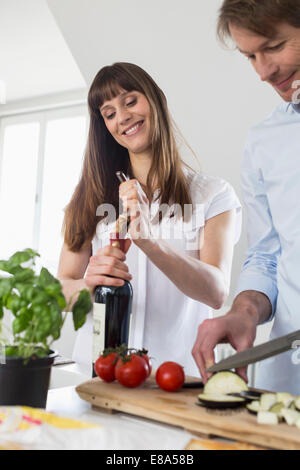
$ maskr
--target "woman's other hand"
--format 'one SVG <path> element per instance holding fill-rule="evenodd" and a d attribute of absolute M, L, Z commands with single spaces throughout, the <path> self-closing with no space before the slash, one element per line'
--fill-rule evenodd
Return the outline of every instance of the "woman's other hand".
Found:
<path fill-rule="evenodd" d="M 150 223 L 149 202 L 147 197 L 140 184 L 136 179 L 132 179 L 121 184 L 119 188 L 119 196 L 122 201 L 123 211 L 130 216 L 130 220 L 129 233 L 135 243 L 143 239 L 151 239 L 152 237 Z"/>

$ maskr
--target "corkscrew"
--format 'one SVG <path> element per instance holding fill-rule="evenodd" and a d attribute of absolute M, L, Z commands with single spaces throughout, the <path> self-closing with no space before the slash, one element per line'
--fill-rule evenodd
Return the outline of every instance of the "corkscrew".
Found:
<path fill-rule="evenodd" d="M 129 179 L 122 171 L 118 171 L 117 170 L 116 175 L 120 182 L 121 183 L 129 180 Z"/>
<path fill-rule="evenodd" d="M 116 223 L 116 233 L 119 237 L 121 233 L 121 238 L 125 238 L 125 237 L 127 230 L 128 223 L 130 222 L 130 219 L 125 212 L 119 215 L 119 216 Z M 129 178 L 121 171 L 117 171 L 116 174 L 117 177 L 120 182 L 121 183 L 129 180 Z"/>

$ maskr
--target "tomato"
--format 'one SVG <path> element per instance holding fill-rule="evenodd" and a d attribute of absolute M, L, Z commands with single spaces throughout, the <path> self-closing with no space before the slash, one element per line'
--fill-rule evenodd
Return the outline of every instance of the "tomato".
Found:
<path fill-rule="evenodd" d="M 141 356 L 146 362 L 148 366 L 148 376 L 150 376 L 152 371 L 152 365 L 151 360 L 147 354 L 146 353 L 142 353 L 142 356 Z"/>
<path fill-rule="evenodd" d="M 180 389 L 183 385 L 185 380 L 185 376 L 184 371 L 182 366 L 175 362 L 168 361 L 161 364 L 156 373 L 156 381 L 158 386 L 162 389 L 167 391 L 174 392 Z"/>
<path fill-rule="evenodd" d="M 115 368 L 117 360 L 117 353 L 113 352 L 110 352 L 112 353 L 102 355 L 97 359 L 94 365 L 94 369 L 96 374 L 103 380 L 107 382 L 113 382 L 115 379 Z"/>
<path fill-rule="evenodd" d="M 148 376 L 149 368 L 145 359 L 139 355 L 135 354 L 129 354 L 125 359 L 119 358 L 115 368 L 115 376 L 119 383 L 127 387 L 133 388 L 137 387 L 143 383 Z"/>

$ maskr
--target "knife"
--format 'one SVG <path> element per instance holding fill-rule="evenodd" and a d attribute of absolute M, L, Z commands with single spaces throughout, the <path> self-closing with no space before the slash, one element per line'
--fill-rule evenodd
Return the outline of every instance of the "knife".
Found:
<path fill-rule="evenodd" d="M 239 368 L 268 358 L 282 353 L 291 349 L 295 348 L 294 342 L 300 339 L 300 330 L 297 331 L 256 346 L 235 354 L 206 369 L 209 373 Z"/>
<path fill-rule="evenodd" d="M 198 381 L 188 381 L 183 384 L 182 388 L 187 389 L 202 389 L 204 386 L 203 382 L 200 380 L 196 380 Z M 150 389 L 160 389 L 160 387 L 155 383 L 154 383 L 149 386 Z"/>

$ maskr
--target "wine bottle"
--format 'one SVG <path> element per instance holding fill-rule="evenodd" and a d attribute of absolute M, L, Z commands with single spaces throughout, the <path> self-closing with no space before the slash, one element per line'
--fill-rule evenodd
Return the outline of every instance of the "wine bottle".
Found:
<path fill-rule="evenodd" d="M 124 286 L 111 286 L 101 285 L 96 287 L 94 295 L 95 295 L 93 309 L 93 377 L 95 377 L 94 364 L 97 359 L 101 354 L 103 350 L 109 347 L 116 347 L 125 344 L 128 346 L 130 327 L 132 301 L 133 291 L 130 282 L 124 280 Z M 124 250 L 124 239 L 120 238 L 119 233 L 110 234 L 110 244 Z"/>

